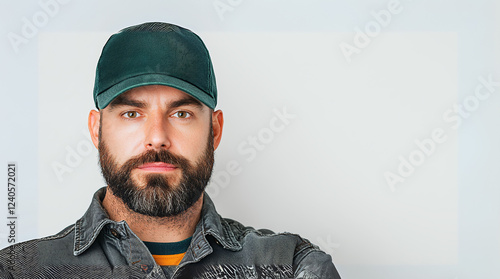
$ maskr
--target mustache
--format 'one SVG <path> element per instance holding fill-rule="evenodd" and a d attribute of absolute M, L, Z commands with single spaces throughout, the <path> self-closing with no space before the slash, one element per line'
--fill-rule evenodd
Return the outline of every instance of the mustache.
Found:
<path fill-rule="evenodd" d="M 154 150 L 148 150 L 148 151 L 133 157 L 128 160 L 122 167 L 122 169 L 126 169 L 131 170 L 140 166 L 147 163 L 151 163 L 160 162 L 170 164 L 182 169 L 184 169 L 189 165 L 189 161 L 185 158 L 179 155 L 172 154 L 169 150 L 162 150 L 158 151 Z"/>

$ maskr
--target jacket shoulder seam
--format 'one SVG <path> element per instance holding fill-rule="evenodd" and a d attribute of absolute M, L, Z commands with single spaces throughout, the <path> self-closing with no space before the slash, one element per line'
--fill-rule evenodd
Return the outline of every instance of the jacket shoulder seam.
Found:
<path fill-rule="evenodd" d="M 64 229 L 60 232 L 56 234 L 49 236 L 44 237 L 37 239 L 40 241 L 53 240 L 63 238 L 70 234 L 74 229 L 74 225 L 71 225 Z"/>

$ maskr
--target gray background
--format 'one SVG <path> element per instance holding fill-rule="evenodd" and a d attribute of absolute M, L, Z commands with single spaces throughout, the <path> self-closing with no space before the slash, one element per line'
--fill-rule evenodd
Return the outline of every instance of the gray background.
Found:
<path fill-rule="evenodd" d="M 190 28 L 202 37 L 211 53 L 218 81 L 219 105 L 225 116 L 223 140 L 216 153 L 216 167 L 207 191 L 216 203 L 220 214 L 254 227 L 299 233 L 331 254 L 343 278 L 498 278 L 500 254 L 499 201 L 499 112 L 500 74 L 498 70 L 498 4 L 492 1 L 277 1 L 220 0 L 212 1 L 104 1 L 46 0 L 20 3 L 2 0 L 0 4 L 1 35 L 0 46 L 0 79 L 4 116 L 1 122 L 1 160 L 6 170 L 0 173 L 6 182 L 8 162 L 18 162 L 17 240 L 21 241 L 58 232 L 81 216 L 89 203 L 93 192 L 104 185 L 97 164 L 97 153 L 88 139 L 87 116 L 93 107 L 92 92 L 95 66 L 102 47 L 109 36 L 123 27 L 148 21 L 166 21 Z M 0 190 L 0 217 L 7 223 L 7 193 Z M 7 246 L 8 228 L 0 225 L 0 247 Z M 386 180 L 388 171 L 402 179 L 393 185 Z M 483 80 L 492 80 L 490 88 Z"/>

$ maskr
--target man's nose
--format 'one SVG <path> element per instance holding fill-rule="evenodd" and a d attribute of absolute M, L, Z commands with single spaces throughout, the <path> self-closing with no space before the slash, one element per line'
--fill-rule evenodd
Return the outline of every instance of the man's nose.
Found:
<path fill-rule="evenodd" d="M 153 149 L 157 150 L 164 149 L 168 149 L 170 146 L 169 132 L 168 132 L 171 128 L 169 124 L 168 118 L 165 114 L 159 113 L 155 113 L 149 115 L 146 121 L 145 138 L 145 145 L 147 149 Z"/>

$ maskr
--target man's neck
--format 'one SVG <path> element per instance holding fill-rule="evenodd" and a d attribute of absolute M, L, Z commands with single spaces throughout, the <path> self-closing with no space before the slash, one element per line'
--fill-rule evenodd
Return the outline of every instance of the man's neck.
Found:
<path fill-rule="evenodd" d="M 203 193 L 200 197 L 191 207 L 184 212 L 176 216 L 170 217 L 153 217 L 140 214 L 131 210 L 124 204 L 122 200 L 114 195 L 109 187 L 108 187 L 104 198 L 102 204 L 109 216 L 111 220 L 118 221 L 125 220 L 131 229 L 142 241 L 155 242 L 179 242 L 192 236 L 200 218 L 203 201 Z"/>

